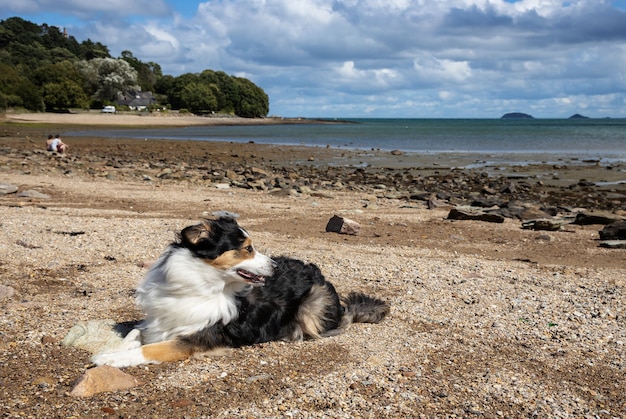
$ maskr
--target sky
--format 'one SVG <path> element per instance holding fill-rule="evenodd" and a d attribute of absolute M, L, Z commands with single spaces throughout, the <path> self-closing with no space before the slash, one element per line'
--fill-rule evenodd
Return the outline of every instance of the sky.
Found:
<path fill-rule="evenodd" d="M 525 112 L 537 118 L 565 118 L 577 113 L 591 117 L 626 117 L 626 0 L 506 0 L 213 0 L 207 1 L 165 0 L 0 0 L 0 20 L 15 16 L 37 23 L 64 28 L 80 42 L 88 39 L 105 44 L 116 58 L 126 49 L 143 62 L 157 62 L 165 74 L 197 73 L 210 69 L 249 79 L 269 94 L 271 115 L 292 117 L 479 118 L 497 118 L 508 112 Z"/>

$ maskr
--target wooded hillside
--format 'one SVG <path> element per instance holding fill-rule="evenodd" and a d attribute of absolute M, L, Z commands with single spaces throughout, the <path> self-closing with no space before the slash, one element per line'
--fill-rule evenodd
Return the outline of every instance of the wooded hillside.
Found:
<path fill-rule="evenodd" d="M 129 99 L 151 92 L 154 97 L 147 109 L 165 108 L 190 111 L 199 114 L 215 112 L 232 114 L 243 117 L 265 117 L 269 111 L 269 98 L 262 89 L 247 79 L 231 76 L 224 72 L 207 69 L 199 73 L 187 73 L 179 76 L 163 75 L 160 64 L 153 62 L 143 62 L 129 51 L 123 51 L 120 57 L 112 57 L 107 46 L 89 39 L 79 42 L 72 36 L 54 26 L 35 24 L 18 17 L 13 17 L 0 22 L 0 110 L 11 108 L 22 108 L 33 111 L 66 111 L 70 109 L 98 109 L 105 105 L 127 103 Z"/>

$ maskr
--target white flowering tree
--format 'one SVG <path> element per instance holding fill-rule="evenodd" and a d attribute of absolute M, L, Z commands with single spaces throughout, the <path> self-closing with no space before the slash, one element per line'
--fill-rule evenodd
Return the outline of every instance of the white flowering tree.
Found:
<path fill-rule="evenodd" d="M 141 90 L 137 83 L 137 72 L 131 67 L 129 63 L 122 59 L 104 58 L 95 58 L 88 61 L 79 61 L 77 65 L 86 83 L 86 90 L 91 94 L 93 99 L 104 103 L 109 102 L 113 102 L 127 94 Z"/>

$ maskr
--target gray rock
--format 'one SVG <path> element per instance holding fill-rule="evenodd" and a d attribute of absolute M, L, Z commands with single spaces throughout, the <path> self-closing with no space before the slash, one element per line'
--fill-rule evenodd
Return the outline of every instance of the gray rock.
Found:
<path fill-rule="evenodd" d="M 443 200 L 435 199 L 437 198 L 432 198 L 427 201 L 427 205 L 428 209 L 435 209 L 444 207 L 448 207 L 450 206 L 449 202 Z"/>
<path fill-rule="evenodd" d="M 171 176 L 173 172 L 172 173 L 172 169 L 168 168 L 164 168 L 158 173 L 156 175 L 157 178 L 167 178 Z"/>
<path fill-rule="evenodd" d="M 70 347 L 74 347 L 86 350 L 93 354 L 101 352 L 118 346 L 122 343 L 124 334 L 122 330 L 118 330 L 118 324 L 114 321 L 110 319 L 103 320 L 83 321 L 73 326 L 61 342 L 62 346 Z"/>
<path fill-rule="evenodd" d="M 604 248 L 615 249 L 626 249 L 626 240 L 608 240 L 606 241 L 602 241 L 599 246 Z"/>
<path fill-rule="evenodd" d="M 42 199 L 48 199 L 51 197 L 48 195 L 35 190 L 25 190 L 16 195 L 19 197 L 27 198 Z"/>
<path fill-rule="evenodd" d="M 18 189 L 17 186 L 10 184 L 8 184 L 0 183 L 0 195 L 12 194 L 13 193 L 17 192 Z"/>

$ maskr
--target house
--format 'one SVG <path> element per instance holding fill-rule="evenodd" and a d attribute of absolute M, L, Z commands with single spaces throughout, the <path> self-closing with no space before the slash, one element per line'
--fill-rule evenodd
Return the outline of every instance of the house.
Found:
<path fill-rule="evenodd" d="M 141 111 L 146 110 L 148 106 L 152 105 L 156 103 L 156 99 L 151 92 L 135 92 L 137 93 L 127 95 L 122 99 L 117 101 L 117 105 L 126 105 L 131 110 L 137 110 Z"/>

